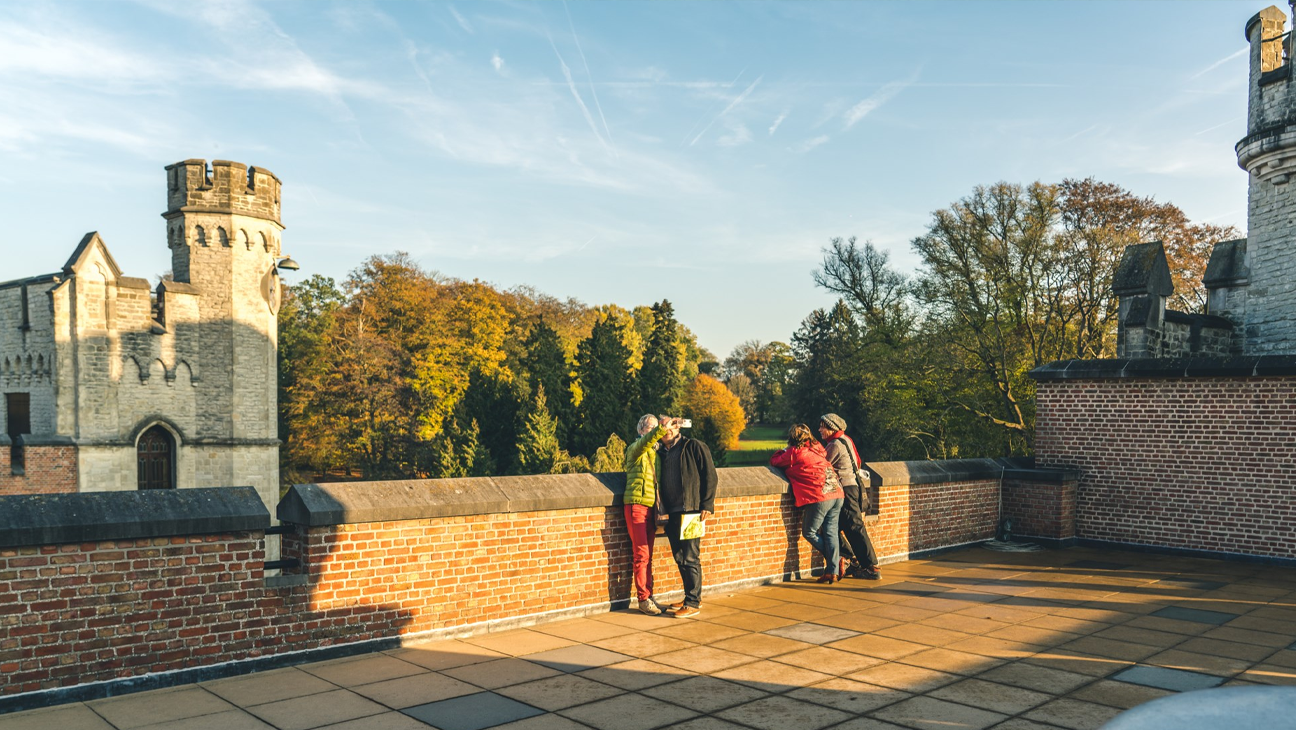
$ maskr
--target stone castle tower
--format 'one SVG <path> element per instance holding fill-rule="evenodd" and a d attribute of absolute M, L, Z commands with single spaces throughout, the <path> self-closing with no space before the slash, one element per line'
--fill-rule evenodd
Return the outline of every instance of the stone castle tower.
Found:
<path fill-rule="evenodd" d="M 1127 248 L 1112 285 L 1120 301 L 1117 356 L 1125 358 L 1158 358 L 1188 356 L 1226 357 L 1296 354 L 1296 178 L 1296 73 L 1292 72 L 1296 36 L 1285 31 L 1287 18 L 1281 9 L 1271 6 L 1254 15 L 1245 25 L 1245 35 L 1250 45 L 1247 134 L 1235 146 L 1239 166 L 1248 173 L 1248 238 L 1215 243 L 1203 280 L 1208 293 L 1207 314 L 1190 314 L 1165 310 L 1166 297 L 1173 291 L 1164 249 L 1160 242 L 1140 243 Z"/>
<path fill-rule="evenodd" d="M 1235 146 L 1240 166 L 1249 173 L 1248 234 L 1237 262 L 1228 296 L 1215 295 L 1211 302 L 1220 306 L 1219 312 L 1239 323 L 1245 354 L 1296 354 L 1296 222 L 1296 115 L 1296 78 L 1292 74 L 1293 38 L 1285 33 L 1286 15 L 1273 5 L 1250 18 L 1244 30 L 1250 45 L 1250 63 L 1247 135 Z"/>
<path fill-rule="evenodd" d="M 97 232 L 85 235 L 61 272 L 0 283 L 0 411 L 5 428 L 0 441 L 0 493 L 91 491 L 248 485 L 256 487 L 270 508 L 278 501 L 277 372 L 277 316 L 280 300 L 280 181 L 269 171 L 226 161 L 187 160 L 167 167 L 166 241 L 171 253 L 172 276 L 151 291 L 147 280 L 124 276 Z"/>

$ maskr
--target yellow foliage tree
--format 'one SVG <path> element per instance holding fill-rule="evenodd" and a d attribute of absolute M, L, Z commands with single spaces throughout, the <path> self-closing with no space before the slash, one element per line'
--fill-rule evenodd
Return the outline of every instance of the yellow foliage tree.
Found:
<path fill-rule="evenodd" d="M 694 436 L 708 443 L 714 455 L 735 448 L 746 421 L 746 416 L 736 396 L 720 381 L 706 374 L 700 374 L 687 384 L 682 404 L 684 416 L 694 421 Z"/>

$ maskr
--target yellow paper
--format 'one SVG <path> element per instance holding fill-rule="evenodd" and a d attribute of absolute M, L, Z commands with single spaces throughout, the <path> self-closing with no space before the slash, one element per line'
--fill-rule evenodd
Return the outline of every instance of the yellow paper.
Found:
<path fill-rule="evenodd" d="M 701 519 L 701 513 L 685 513 L 681 515 L 680 528 L 680 539 L 685 540 L 698 539 L 704 536 L 706 531 L 705 524 Z"/>

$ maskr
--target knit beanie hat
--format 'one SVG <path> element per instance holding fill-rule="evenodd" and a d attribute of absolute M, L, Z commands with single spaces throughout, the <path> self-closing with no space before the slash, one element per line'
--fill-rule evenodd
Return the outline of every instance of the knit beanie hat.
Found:
<path fill-rule="evenodd" d="M 846 422 L 841 417 L 834 413 L 829 413 L 822 416 L 820 420 L 835 431 L 844 431 L 847 426 Z"/>

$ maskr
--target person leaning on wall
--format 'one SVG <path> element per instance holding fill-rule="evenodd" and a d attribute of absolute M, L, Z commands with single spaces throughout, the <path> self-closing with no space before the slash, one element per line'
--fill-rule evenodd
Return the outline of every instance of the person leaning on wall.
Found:
<path fill-rule="evenodd" d="M 659 466 L 658 442 L 667 434 L 667 428 L 656 416 L 650 414 L 640 417 L 637 426 L 638 439 L 628 446 L 624 458 L 624 466 L 626 473 L 626 486 L 623 496 L 624 514 L 632 544 L 633 575 L 639 611 L 649 615 L 659 615 L 663 611 L 653 599 L 652 555 L 655 540 L 656 522 L 655 512 Z"/>
<path fill-rule="evenodd" d="M 771 466 L 783 469 L 790 484 L 796 507 L 802 509 L 802 536 L 825 558 L 825 570 L 817 582 L 830 584 L 840 579 L 842 562 L 839 553 L 838 525 L 843 502 L 843 492 L 836 478 L 834 469 L 826 459 L 824 447 L 814 439 L 807 424 L 793 424 L 788 433 L 788 447 L 773 454 L 770 459 Z"/>
<path fill-rule="evenodd" d="M 658 510 L 668 515 L 666 530 L 684 588 L 684 600 L 668 607 L 667 612 L 678 618 L 691 618 L 698 615 L 701 607 L 702 575 L 700 556 L 700 538 L 685 539 L 682 530 L 688 515 L 690 523 L 696 519 L 704 529 L 713 512 L 718 479 L 709 448 L 703 442 L 681 435 L 682 421 L 676 418 L 666 424 L 667 433 L 661 442 L 657 500 Z"/>
<path fill-rule="evenodd" d="M 834 413 L 828 413 L 821 417 L 818 428 L 820 437 L 824 442 L 828 461 L 833 465 L 846 497 L 840 521 L 840 530 L 845 539 L 841 540 L 841 552 L 844 560 L 850 563 L 847 575 L 872 580 L 881 579 L 877 556 L 864 522 L 864 517 L 870 504 L 866 490 L 870 475 L 862 461 L 853 441 L 845 432 L 847 425 L 843 418 Z"/>

